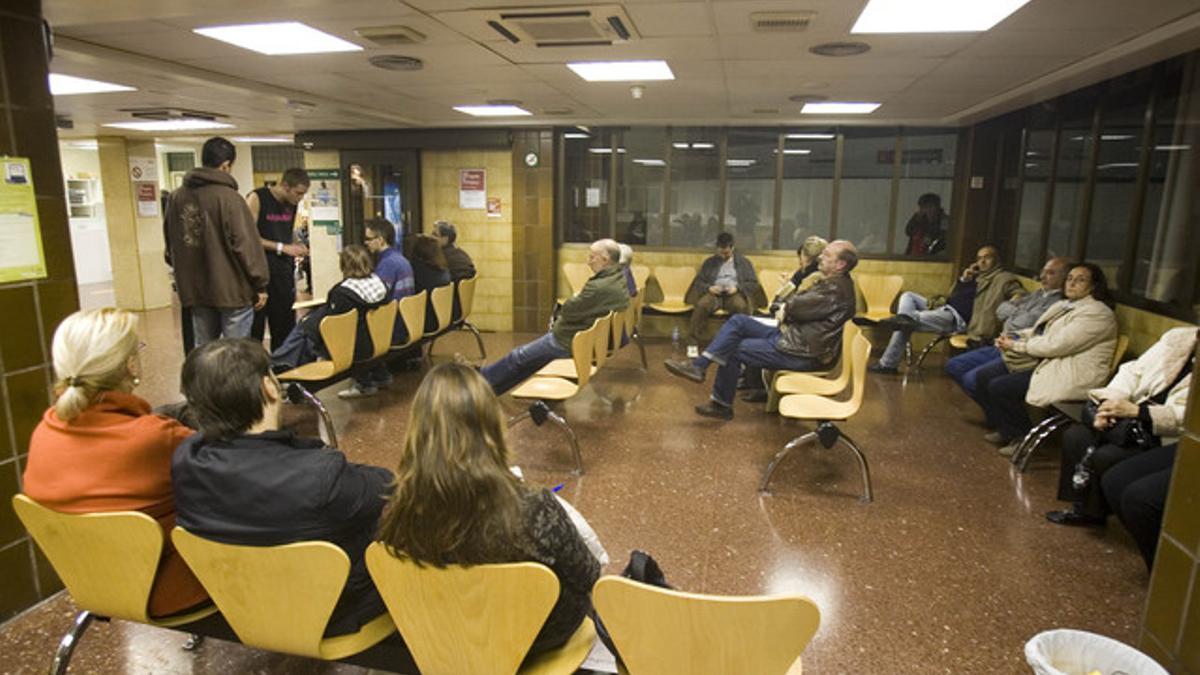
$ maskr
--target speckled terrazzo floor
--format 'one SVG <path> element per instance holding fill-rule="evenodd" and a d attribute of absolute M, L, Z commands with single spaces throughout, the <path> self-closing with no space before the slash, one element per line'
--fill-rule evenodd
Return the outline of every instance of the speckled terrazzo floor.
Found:
<path fill-rule="evenodd" d="M 614 559 L 607 572 L 618 573 L 632 547 L 653 552 L 673 585 L 685 590 L 726 594 L 797 592 L 815 599 L 822 611 L 822 626 L 804 656 L 805 673 L 1024 673 L 1023 644 L 1033 634 L 1052 627 L 1077 627 L 1133 643 L 1141 616 L 1148 576 L 1130 540 L 1114 522 L 1107 530 L 1079 530 L 1050 525 L 1040 514 L 1052 507 L 1057 465 L 1053 448 L 1034 461 L 1028 474 L 1020 475 L 982 439 L 979 411 L 939 371 L 942 359 L 931 357 L 922 376 L 869 376 L 863 411 L 844 427 L 868 454 L 874 479 L 875 503 L 860 504 L 858 469 L 847 451 L 804 448 L 792 453 L 773 478 L 771 496 L 759 496 L 755 487 L 768 460 L 783 444 L 806 429 L 739 402 L 735 421 L 723 423 L 696 417 L 690 407 L 707 399 L 707 388 L 669 376 L 661 366 L 670 345 L 649 342 L 650 372 L 642 372 L 634 349 L 623 350 L 565 412 L 580 438 L 587 473 L 572 477 L 570 453 L 554 428 L 523 425 L 511 435 L 516 459 L 531 484 L 564 485 L 562 492 L 591 522 Z M 210 639 L 197 653 L 184 652 L 182 633 L 117 622 L 92 626 L 76 651 L 72 673 L 287 673 L 362 672 L 358 669 L 284 657 Z M 350 402 L 336 399 L 337 387 L 321 392 L 335 419 L 342 448 L 353 461 L 392 466 L 406 424 L 409 400 L 421 373 L 405 373 L 384 395 Z M 43 672 L 75 609 L 62 594 L 0 626 L 0 672 Z M 139 393 L 156 404 L 176 399 L 181 350 L 170 310 L 145 315 L 145 380 Z M 474 355 L 474 342 L 465 332 L 439 340 L 436 361 L 458 351 Z M 484 336 L 492 359 L 531 335 L 489 334 Z M 285 420 L 310 434 L 316 428 L 306 411 L 292 407 Z M 522 406 L 506 397 L 503 404 L 514 414 Z"/>

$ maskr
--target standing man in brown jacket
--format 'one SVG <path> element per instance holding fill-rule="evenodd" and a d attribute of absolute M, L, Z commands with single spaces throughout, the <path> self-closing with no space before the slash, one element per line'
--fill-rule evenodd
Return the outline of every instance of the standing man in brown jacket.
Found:
<path fill-rule="evenodd" d="M 220 337 L 235 338 L 250 335 L 255 310 L 266 305 L 269 276 L 266 258 L 254 220 L 230 171 L 237 155 L 233 143 L 221 137 L 214 137 L 205 142 L 202 151 L 202 167 L 189 171 L 182 186 L 171 195 L 166 217 L 169 249 L 175 268 L 177 289 L 182 305 L 191 309 L 196 348 Z"/>

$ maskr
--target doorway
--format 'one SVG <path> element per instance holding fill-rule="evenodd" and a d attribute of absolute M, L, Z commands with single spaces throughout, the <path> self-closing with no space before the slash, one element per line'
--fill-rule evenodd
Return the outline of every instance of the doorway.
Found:
<path fill-rule="evenodd" d="M 421 222 L 420 205 L 420 178 L 419 153 L 415 150 L 351 150 L 341 152 L 344 175 L 348 177 L 347 194 L 343 216 L 345 225 L 343 242 L 347 244 L 360 244 L 364 242 L 364 223 L 371 218 L 384 218 L 395 225 L 398 243 L 406 235 L 419 231 Z"/>

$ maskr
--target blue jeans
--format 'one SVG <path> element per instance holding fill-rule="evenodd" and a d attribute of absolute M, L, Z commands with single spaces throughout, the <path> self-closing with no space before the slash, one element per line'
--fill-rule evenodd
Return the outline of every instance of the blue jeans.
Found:
<path fill-rule="evenodd" d="M 775 345 L 780 336 L 780 330 L 742 314 L 736 314 L 729 317 L 702 355 L 693 360 L 694 364 L 703 370 L 712 362 L 719 365 L 712 390 L 712 399 L 721 405 L 732 407 L 736 391 L 737 381 L 743 366 L 776 370 L 811 371 L 822 369 L 823 365 L 813 358 L 791 355 L 777 349 Z"/>
<path fill-rule="evenodd" d="M 914 292 L 905 292 L 901 295 L 898 305 L 897 314 L 905 314 L 917 320 L 915 331 L 943 333 L 960 332 L 966 328 L 965 323 L 956 311 L 947 304 L 930 311 L 926 298 Z M 880 359 L 879 365 L 894 368 L 899 365 L 910 336 L 909 331 L 895 330 L 892 335 L 888 345 Z"/>
<path fill-rule="evenodd" d="M 1034 370 L 1011 373 L 1002 358 L 976 369 L 977 385 L 973 397 L 985 413 L 988 426 L 994 429 L 1007 440 L 1020 440 L 1032 426 L 1024 401 Z"/>
<path fill-rule="evenodd" d="M 1001 351 L 993 346 L 985 346 L 968 351 L 949 359 L 944 368 L 945 372 L 970 396 L 974 397 L 979 369 L 995 361 L 1002 360 Z"/>
<path fill-rule="evenodd" d="M 570 352 L 559 345 L 552 333 L 548 332 L 537 339 L 514 349 L 502 359 L 481 369 L 481 373 L 491 386 L 497 395 L 501 395 L 519 384 L 555 359 L 570 357 Z"/>
<path fill-rule="evenodd" d="M 191 311 L 194 334 L 194 343 L 196 347 L 220 338 L 245 338 L 250 337 L 254 316 L 254 306 L 228 309 L 203 306 L 192 306 Z"/>
<path fill-rule="evenodd" d="M 297 324 L 291 331 L 276 350 L 271 355 L 272 365 L 276 372 L 293 369 L 327 356 L 323 345 L 304 329 L 301 324 Z"/>

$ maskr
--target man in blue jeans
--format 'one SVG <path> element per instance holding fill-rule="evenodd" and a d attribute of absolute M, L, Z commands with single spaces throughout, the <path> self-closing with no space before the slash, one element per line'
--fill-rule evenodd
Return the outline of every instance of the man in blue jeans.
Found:
<path fill-rule="evenodd" d="M 1004 322 L 1003 333 L 1010 333 L 1034 326 L 1041 315 L 1054 303 L 1063 299 L 1063 288 L 1069 261 L 1063 257 L 1053 257 L 1046 262 L 1040 273 L 1041 288 L 1030 294 L 1002 302 L 996 310 L 996 317 Z M 963 353 L 950 359 L 945 366 L 945 372 L 952 377 L 968 395 L 974 397 L 976 386 L 976 377 L 981 368 L 1002 359 L 1000 349 L 990 344 Z"/>
<path fill-rule="evenodd" d="M 620 253 L 619 245 L 613 239 L 602 239 L 593 243 L 589 250 L 587 264 L 594 274 L 577 294 L 564 302 L 549 332 L 537 339 L 516 348 L 500 360 L 481 369 L 481 373 L 498 395 L 505 393 L 554 360 L 571 356 L 571 341 L 577 332 L 591 327 L 595 319 L 605 316 L 611 311 L 626 309 L 630 299 L 622 270 L 619 265 Z"/>
<path fill-rule="evenodd" d="M 701 383 L 711 362 L 718 365 L 710 402 L 694 408 L 698 415 L 724 420 L 732 419 L 736 386 L 742 367 L 780 370 L 813 371 L 831 367 L 840 355 L 843 325 L 854 315 L 856 299 L 854 285 L 848 273 L 857 265 L 857 252 L 851 241 L 837 240 L 826 246 L 819 258 L 818 269 L 826 277 L 806 291 L 794 294 L 786 303 L 782 320 L 778 326 L 746 315 L 731 315 L 702 355 L 692 360 L 667 360 L 664 365 L 672 374 Z"/>

